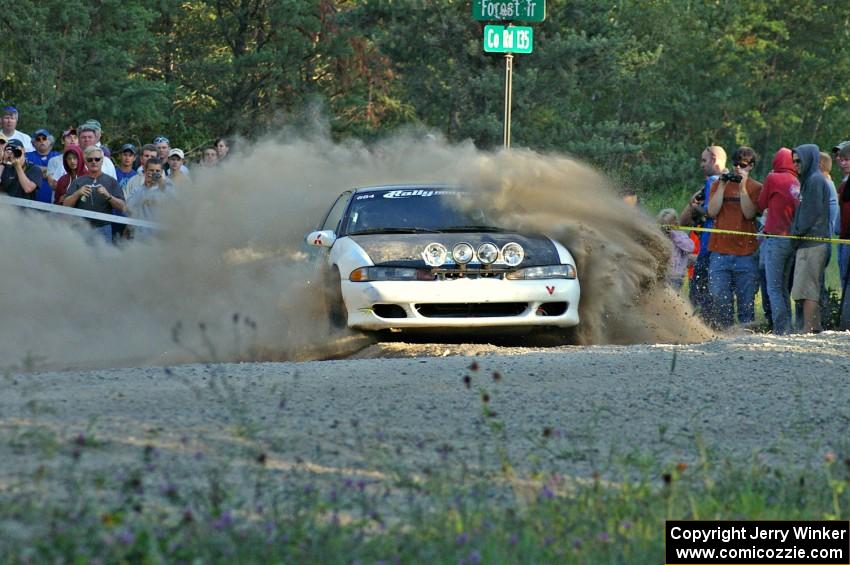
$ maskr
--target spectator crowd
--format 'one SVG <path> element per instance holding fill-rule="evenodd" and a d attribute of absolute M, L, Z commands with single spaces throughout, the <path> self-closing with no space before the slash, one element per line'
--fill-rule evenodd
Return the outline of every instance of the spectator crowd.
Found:
<path fill-rule="evenodd" d="M 833 251 L 833 239 L 850 240 L 850 141 L 842 141 L 827 154 L 813 144 L 804 144 L 791 149 L 782 147 L 773 155 L 772 168 L 762 183 L 751 176 L 758 157 L 752 148 L 742 146 L 732 151 L 731 166 L 727 168 L 727 152 L 720 146 L 707 146 L 701 154 L 701 165 L 706 181 L 679 213 L 672 209 L 662 210 L 657 219 L 670 238 L 672 251 L 668 280 L 678 290 L 689 277 L 689 297 L 696 311 L 713 327 L 725 330 L 736 322 L 746 327 L 755 323 L 755 295 L 760 291 L 767 324 L 775 334 L 786 334 L 794 332 L 815 333 L 822 331 L 824 313 L 828 312 L 829 296 L 825 283 L 825 273 L 831 257 L 835 253 L 841 283 L 840 328 L 848 329 L 848 280 L 850 276 L 850 245 L 840 240 Z M 841 180 L 837 189 L 831 177 L 834 160 L 840 170 Z M 675 225 L 696 228 L 688 236 Z"/>
<path fill-rule="evenodd" d="M 173 146 L 167 137 L 161 135 L 139 148 L 130 143 L 123 144 L 115 155 L 101 142 L 102 126 L 97 120 L 91 119 L 62 131 L 59 141 L 62 150 L 56 150 L 56 139 L 47 128 L 34 130 L 32 137 L 18 130 L 19 112 L 13 105 L 2 108 L 2 130 L 0 134 L 0 193 L 8 196 L 118 216 L 128 216 L 141 220 L 156 221 L 159 209 L 184 185 L 193 182 L 184 150 Z M 93 236 L 110 241 L 133 238 L 143 239 L 153 234 L 151 228 L 137 227 L 131 228 L 123 223 L 88 217 Z M 228 157 L 229 145 L 225 138 L 218 138 L 211 146 L 203 148 L 197 167 L 213 167 Z"/>

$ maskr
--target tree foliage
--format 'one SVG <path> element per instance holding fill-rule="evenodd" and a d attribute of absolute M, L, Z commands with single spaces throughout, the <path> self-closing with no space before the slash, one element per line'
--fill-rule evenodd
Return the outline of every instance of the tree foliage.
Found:
<path fill-rule="evenodd" d="M 335 137 L 374 138 L 404 125 L 435 129 L 454 141 L 470 139 L 485 149 L 501 145 L 505 59 L 482 51 L 483 22 L 472 20 L 470 0 L 141 0 L 133 4 L 111 0 L 44 0 L 8 4 L 0 15 L 3 37 L 11 38 L 0 62 L 0 98 L 21 110 L 20 128 L 31 131 L 46 124 L 56 130 L 94 116 L 103 123 L 107 140 L 140 142 L 164 132 L 188 149 L 210 142 L 217 135 L 238 134 L 251 138 L 321 115 Z M 512 144 L 541 150 L 573 153 L 646 190 L 693 178 L 695 157 L 706 144 L 751 145 L 761 154 L 764 173 L 776 148 L 812 141 L 826 147 L 850 136 L 850 14 L 842 0 L 548 0 L 546 20 L 535 26 L 534 53 L 514 57 Z"/>

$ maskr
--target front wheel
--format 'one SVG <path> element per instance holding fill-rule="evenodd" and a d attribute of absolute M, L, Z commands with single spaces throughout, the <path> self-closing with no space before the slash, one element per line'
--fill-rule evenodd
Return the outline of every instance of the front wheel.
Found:
<path fill-rule="evenodd" d="M 341 290 L 341 279 L 339 271 L 334 267 L 328 277 L 325 295 L 326 310 L 331 328 L 337 330 L 341 330 L 347 328 L 348 316 Z"/>

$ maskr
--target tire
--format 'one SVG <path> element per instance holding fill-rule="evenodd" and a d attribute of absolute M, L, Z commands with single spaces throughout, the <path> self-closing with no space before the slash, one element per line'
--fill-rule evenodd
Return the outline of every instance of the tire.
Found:
<path fill-rule="evenodd" d="M 567 345 L 579 345 L 578 331 L 578 327 L 574 326 L 567 328 L 552 328 L 537 330 L 526 337 L 525 345 L 533 347 L 557 347 Z"/>
<path fill-rule="evenodd" d="M 347 310 L 341 292 L 341 278 L 337 268 L 333 267 L 328 277 L 325 296 L 326 310 L 330 327 L 335 330 L 342 330 L 348 328 L 348 321 Z"/>

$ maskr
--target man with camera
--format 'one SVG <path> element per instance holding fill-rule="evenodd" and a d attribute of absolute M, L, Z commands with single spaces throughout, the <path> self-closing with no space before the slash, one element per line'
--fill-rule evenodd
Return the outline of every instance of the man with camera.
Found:
<path fill-rule="evenodd" d="M 88 174 L 76 178 L 69 186 L 63 204 L 67 206 L 99 213 L 112 214 L 113 209 L 124 212 L 126 207 L 122 192 L 116 180 L 103 172 L 103 163 L 106 159 L 101 148 L 91 145 L 84 150 L 84 158 Z M 108 242 L 112 242 L 112 228 L 110 222 L 102 220 L 89 218 L 88 220 L 96 233 L 100 235 Z"/>
<path fill-rule="evenodd" d="M 2 162 L 0 162 L 0 191 L 12 197 L 34 200 L 36 199 L 37 190 L 41 183 L 42 177 L 41 168 L 26 160 L 24 144 L 18 139 L 9 139 L 5 145 L 3 152 Z"/>
<path fill-rule="evenodd" d="M 174 187 L 172 181 L 164 175 L 162 160 L 157 157 L 147 158 L 144 168 L 144 179 L 143 183 L 134 187 L 128 199 L 129 214 L 134 218 L 155 222 L 159 221 L 159 206 L 166 200 L 173 198 L 174 194 Z M 155 230 L 142 227 L 134 227 L 134 239 L 146 239 L 156 234 Z"/>
<path fill-rule="evenodd" d="M 755 253 L 759 246 L 755 236 L 757 229 L 754 219 L 758 212 L 756 204 L 762 189 L 762 184 L 748 177 L 756 162 L 755 152 L 751 148 L 741 146 L 732 154 L 733 170 L 724 174 L 711 186 L 707 210 L 708 215 L 714 219 L 714 229 L 741 232 L 752 235 L 731 234 L 712 232 L 708 244 L 711 255 L 709 266 L 709 287 L 713 304 L 713 321 L 719 328 L 726 328 L 734 324 L 736 305 L 738 323 L 747 324 L 754 322 L 754 300 L 758 282 L 758 265 Z"/>
<path fill-rule="evenodd" d="M 682 211 L 680 217 L 680 225 L 711 228 L 714 220 L 707 215 L 706 203 L 709 197 L 710 188 L 713 184 L 725 170 L 727 156 L 725 150 L 719 146 L 709 146 L 704 149 L 701 155 L 701 167 L 705 176 L 704 186 L 692 196 L 689 202 Z M 694 265 L 693 276 L 690 282 L 689 297 L 694 307 L 698 309 L 702 316 L 707 322 L 711 322 L 711 297 L 709 289 L 709 268 L 710 256 L 709 245 L 710 232 L 702 232 L 699 237 L 699 251 Z"/>
<path fill-rule="evenodd" d="M 117 181 L 117 174 L 114 164 L 100 145 L 98 140 L 100 132 L 99 125 L 95 122 L 90 121 L 83 124 L 77 128 L 79 143 L 84 152 L 88 147 L 93 147 L 101 151 L 104 158 L 101 164 L 103 173 L 111 177 Z"/>

